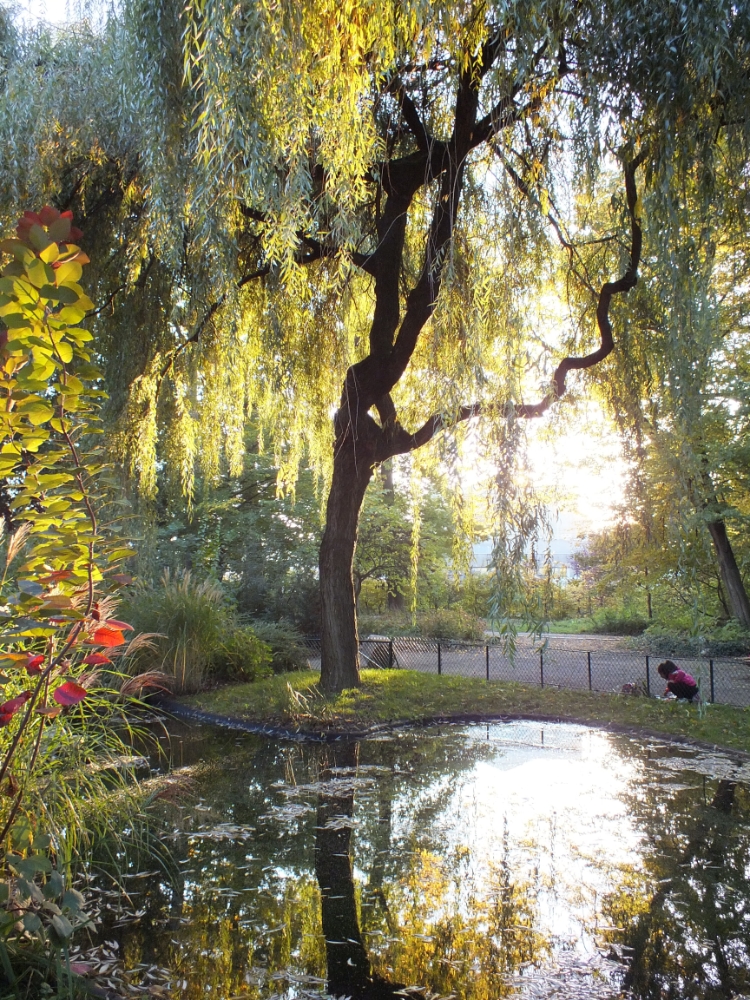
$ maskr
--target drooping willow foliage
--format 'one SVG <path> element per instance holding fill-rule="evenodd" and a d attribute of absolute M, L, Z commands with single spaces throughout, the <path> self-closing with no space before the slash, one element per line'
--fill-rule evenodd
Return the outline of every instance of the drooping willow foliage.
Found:
<path fill-rule="evenodd" d="M 447 253 L 438 305 L 393 396 L 403 425 L 417 427 L 433 412 L 451 417 L 477 401 L 495 422 L 513 421 L 511 403 L 545 396 L 554 363 L 566 352 L 588 353 L 599 343 L 594 314 L 600 283 L 623 272 L 630 249 L 618 156 L 643 153 L 638 211 L 660 221 L 649 229 L 648 272 L 656 285 L 682 264 L 674 258 L 685 184 L 705 221 L 703 240 L 746 209 L 738 179 L 747 171 L 750 12 L 745 4 L 656 0 L 496 0 L 492 2 L 332 0 L 231 3 L 221 0 L 127 0 L 95 29 L 83 23 L 58 31 L 20 31 L 0 14 L 0 214 L 7 222 L 24 206 L 48 201 L 77 210 L 92 259 L 99 262 L 94 299 L 105 304 L 94 318 L 108 387 L 113 447 L 146 495 L 154 494 L 158 462 L 165 462 L 176 485 L 190 496 L 197 467 L 209 481 L 224 463 L 239 471 L 247 416 L 255 410 L 262 437 L 278 454 L 282 483 L 292 487 L 303 449 L 325 477 L 331 465 L 332 416 L 348 366 L 365 356 L 374 300 L 372 279 L 360 266 L 372 253 L 382 171 L 420 145 L 419 129 L 405 108 L 416 107 L 430 141 L 447 141 L 457 78 L 471 69 L 490 33 L 502 38 L 503 52 L 481 86 L 481 109 L 490 110 L 516 80 L 527 109 L 469 155 L 458 222 Z M 418 276 L 438 183 L 424 186 L 410 208 L 402 281 L 404 297 Z M 614 334 L 648 366 L 648 342 L 622 302 L 613 309 Z M 598 378 L 617 409 L 627 395 L 609 360 Z M 667 366 L 683 359 L 679 329 L 663 346 Z M 631 366 L 631 396 L 641 394 L 649 376 Z M 542 320 L 540 302 L 555 295 L 554 326 Z"/>

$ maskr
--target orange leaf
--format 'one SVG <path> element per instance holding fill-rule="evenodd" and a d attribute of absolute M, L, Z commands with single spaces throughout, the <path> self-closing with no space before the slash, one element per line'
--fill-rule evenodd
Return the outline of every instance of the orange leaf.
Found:
<path fill-rule="evenodd" d="M 117 628 L 112 628 L 103 626 L 96 629 L 91 640 L 88 641 L 92 644 L 96 644 L 111 648 L 124 644 L 125 640 L 124 636 L 121 630 Z"/>
<path fill-rule="evenodd" d="M 38 579 L 40 583 L 51 583 L 66 579 L 73 575 L 71 570 L 58 570 L 50 573 L 46 576 Z"/>

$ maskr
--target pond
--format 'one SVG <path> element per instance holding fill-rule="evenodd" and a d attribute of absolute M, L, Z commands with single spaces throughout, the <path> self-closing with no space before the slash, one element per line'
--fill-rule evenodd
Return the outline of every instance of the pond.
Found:
<path fill-rule="evenodd" d="M 176 771 L 159 804 L 167 863 L 157 866 L 158 850 L 130 856 L 125 896 L 99 886 L 101 934 L 87 957 L 101 973 L 118 972 L 118 990 L 164 997 L 275 1000 L 331 995 L 364 998 L 453 996 L 475 1000 L 509 997 L 612 998 L 719 998 L 750 994 L 750 802 L 745 785 L 750 769 L 722 755 L 570 725 L 517 722 L 397 731 L 359 742 L 329 744 L 274 742 L 247 735 L 170 723 L 169 753 Z"/>

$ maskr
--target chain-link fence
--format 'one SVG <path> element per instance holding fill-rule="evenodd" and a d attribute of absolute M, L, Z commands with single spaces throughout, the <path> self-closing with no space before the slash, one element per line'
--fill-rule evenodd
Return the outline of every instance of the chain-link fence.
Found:
<path fill-rule="evenodd" d="M 548 643 L 541 649 L 520 636 L 513 657 L 501 645 L 401 637 L 371 636 L 360 641 L 361 665 L 365 668 L 401 668 L 442 675 L 482 678 L 488 681 L 511 681 L 538 686 L 609 692 L 620 692 L 625 684 L 632 684 L 644 693 L 659 697 L 664 691 L 665 683 L 655 668 L 665 657 L 625 650 L 573 648 L 570 644 Z M 750 662 L 734 658 L 675 657 L 678 666 L 695 677 L 705 701 L 742 706 L 750 706 Z M 320 669 L 320 639 L 308 638 L 305 643 L 309 651 L 311 667 Z"/>

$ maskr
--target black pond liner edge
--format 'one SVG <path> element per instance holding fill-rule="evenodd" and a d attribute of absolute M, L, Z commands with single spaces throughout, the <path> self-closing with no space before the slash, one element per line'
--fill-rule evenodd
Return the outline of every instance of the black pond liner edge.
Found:
<path fill-rule="evenodd" d="M 150 702 L 153 706 L 179 719 L 207 724 L 276 739 L 318 743 L 328 743 L 371 738 L 385 732 L 408 728 L 423 728 L 435 725 L 452 725 L 523 721 L 533 721 L 584 726 L 609 732 L 657 740 L 661 742 L 678 744 L 706 751 L 718 752 L 742 762 L 750 761 L 750 753 L 678 734 L 669 734 L 639 726 L 543 714 L 525 713 L 490 714 L 462 713 L 380 723 L 358 730 L 303 730 L 271 725 L 192 708 L 172 699 L 161 697 Z"/>

